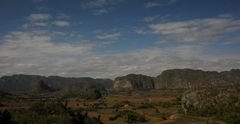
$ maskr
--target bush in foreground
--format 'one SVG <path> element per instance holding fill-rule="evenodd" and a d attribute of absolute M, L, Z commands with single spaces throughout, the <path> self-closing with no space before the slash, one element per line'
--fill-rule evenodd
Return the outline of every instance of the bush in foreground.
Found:
<path fill-rule="evenodd" d="M 4 112 L 0 112 L 0 124 L 17 124 L 17 123 L 12 121 L 12 116 L 10 112 L 6 110 L 2 111 Z"/>
<path fill-rule="evenodd" d="M 70 111 L 71 120 L 71 124 L 103 124 L 100 120 L 100 115 L 98 118 L 94 117 L 89 117 L 87 113 L 82 113 L 82 111 L 78 110 L 80 111 L 74 111 L 76 112 Z"/>
<path fill-rule="evenodd" d="M 110 117 L 109 119 L 110 121 L 118 119 L 119 117 L 125 119 L 123 120 L 129 123 L 145 122 L 147 121 L 145 117 L 145 116 L 133 111 L 128 110 L 125 110 L 121 111 L 117 112 L 117 113 L 114 117 Z"/>
<path fill-rule="evenodd" d="M 217 90 L 219 89 L 204 89 L 206 90 L 194 91 L 196 92 L 191 92 L 183 96 L 183 107 L 186 115 L 187 114 L 205 117 L 213 117 L 218 120 L 222 120 L 228 124 L 240 124 L 240 107 L 239 90 L 233 89 Z"/>

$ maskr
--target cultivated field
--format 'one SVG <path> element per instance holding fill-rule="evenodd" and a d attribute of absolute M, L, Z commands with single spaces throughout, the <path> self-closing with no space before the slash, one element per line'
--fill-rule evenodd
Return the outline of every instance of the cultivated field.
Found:
<path fill-rule="evenodd" d="M 181 102 L 181 97 L 184 92 L 183 90 L 150 90 L 148 91 L 135 91 L 115 92 L 111 92 L 107 95 L 99 99 L 83 99 L 74 94 L 74 96 L 68 95 L 67 97 L 61 93 L 41 94 L 42 95 L 36 94 L 20 94 L 11 96 L 1 101 L 2 106 L 0 107 L 1 111 L 7 109 L 12 115 L 13 120 L 20 123 L 33 123 L 37 124 L 52 123 L 72 123 L 69 121 L 71 118 L 67 113 L 65 109 L 67 108 L 73 111 L 80 110 L 86 114 L 90 117 L 95 117 L 101 120 L 105 124 L 123 124 L 132 123 L 155 124 L 206 124 L 211 122 L 212 118 L 185 115 L 182 109 Z M 42 108 L 41 107 L 47 104 L 51 104 L 48 107 Z M 118 113 L 128 113 L 128 115 Z M 140 119 L 133 120 L 137 118 Z M 43 109 L 47 109 L 47 111 Z"/>

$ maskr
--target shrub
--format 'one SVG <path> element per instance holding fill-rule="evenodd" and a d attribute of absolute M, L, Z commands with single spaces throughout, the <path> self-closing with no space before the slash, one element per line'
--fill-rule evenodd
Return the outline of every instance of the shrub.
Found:
<path fill-rule="evenodd" d="M 10 112 L 6 110 L 2 111 L 4 112 L 0 112 L 0 124 L 16 124 L 16 122 L 14 122 L 10 119 L 12 119 L 12 116 Z"/>
<path fill-rule="evenodd" d="M 170 114 L 169 113 L 165 113 L 159 112 L 156 114 L 159 116 L 164 120 L 168 120 L 167 119 Z"/>
<path fill-rule="evenodd" d="M 122 107 L 127 104 L 130 105 L 131 103 L 127 100 L 123 100 L 125 101 L 122 101 L 118 103 L 113 104 L 112 107 L 114 109 L 120 109 L 118 108 Z"/>
<path fill-rule="evenodd" d="M 0 107 L 4 107 L 4 104 L 0 103 Z"/>
<path fill-rule="evenodd" d="M 0 120 L 1 124 L 7 123 L 7 122 L 11 120 L 11 114 L 6 110 L 2 111 L 4 112 L 0 112 Z"/>
<path fill-rule="evenodd" d="M 123 100 L 125 101 L 121 101 L 120 104 L 129 104 L 131 103 L 127 100 Z"/>
<path fill-rule="evenodd" d="M 82 111 L 78 110 L 79 111 L 73 112 L 71 110 L 70 115 L 72 117 L 71 120 L 71 124 L 103 124 L 100 120 L 100 115 L 98 118 L 94 117 L 89 117 L 87 113 L 84 113 L 83 115 Z"/>
<path fill-rule="evenodd" d="M 124 110 L 122 111 L 116 112 L 118 113 L 114 116 L 109 118 L 110 121 L 115 120 L 120 117 L 124 119 L 124 121 L 128 122 L 129 123 L 145 122 L 147 121 L 145 117 L 145 116 L 133 111 L 128 110 Z"/>
<path fill-rule="evenodd" d="M 182 106 L 185 113 L 186 114 L 194 115 L 198 116 L 209 117 L 226 122 L 228 124 L 239 124 L 240 122 L 240 102 L 239 91 L 238 87 L 226 87 L 222 88 L 206 88 L 194 91 L 188 92 L 182 97 Z"/>
<path fill-rule="evenodd" d="M 205 117 L 214 117 L 220 120 L 222 120 L 228 124 L 239 124 L 240 122 L 240 105 L 237 101 L 236 103 L 234 102 L 232 103 L 228 101 L 228 103 L 220 103 L 212 104 L 204 106 L 198 107 L 200 106 L 192 107 L 188 107 L 188 114 L 193 115 Z"/>
<path fill-rule="evenodd" d="M 154 108 L 154 105 L 150 103 L 141 103 L 141 105 L 137 107 L 140 109 L 149 108 Z"/>
<path fill-rule="evenodd" d="M 114 109 L 118 109 L 123 106 L 118 103 L 115 104 L 113 104 L 112 107 Z"/>
<path fill-rule="evenodd" d="M 59 102 L 41 102 L 33 104 L 30 108 L 31 111 L 35 112 L 40 115 L 56 114 L 65 113 L 67 110 L 63 104 Z"/>
<path fill-rule="evenodd" d="M 236 112 L 232 112 L 224 114 L 223 119 L 227 124 L 240 124 L 240 112 L 239 114 L 240 111 Z"/>
<path fill-rule="evenodd" d="M 170 102 L 159 102 L 157 105 L 161 107 L 166 108 L 172 107 L 177 105 L 181 105 L 182 104 L 178 101 L 174 101 Z"/>

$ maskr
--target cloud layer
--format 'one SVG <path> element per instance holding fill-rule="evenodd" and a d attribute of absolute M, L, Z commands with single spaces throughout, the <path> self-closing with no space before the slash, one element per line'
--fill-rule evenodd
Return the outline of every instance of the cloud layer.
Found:
<path fill-rule="evenodd" d="M 10 32 L 0 40 L 0 66 L 1 70 L 0 75 L 21 73 L 28 74 L 53 75 L 81 77 L 89 76 L 93 77 L 112 78 L 130 73 L 139 73 L 154 76 L 160 74 L 163 70 L 175 68 L 190 68 L 222 71 L 240 67 L 240 59 L 239 50 L 230 53 L 229 51 L 219 51 L 215 53 L 206 53 L 208 45 L 206 44 L 190 44 L 170 45 L 163 47 L 157 47 L 168 42 L 167 40 L 159 40 L 153 43 L 158 46 L 142 49 L 134 49 L 130 51 L 115 52 L 105 51 L 100 53 L 95 50 L 100 48 L 96 42 L 92 42 L 84 39 L 78 38 L 78 42 L 62 42 L 54 37 L 59 36 L 71 36 L 70 32 L 61 32 L 50 27 L 55 26 L 58 28 L 67 28 L 71 23 L 67 17 L 62 15 L 61 17 L 48 14 L 37 13 L 29 16 L 26 23 L 22 29 Z M 221 35 L 226 33 L 239 31 L 240 27 L 240 21 L 232 17 L 215 17 L 217 18 L 196 19 L 184 21 L 171 22 L 165 23 L 149 24 L 148 28 L 149 28 L 151 34 L 164 36 L 178 41 L 195 43 L 196 42 L 212 41 L 216 39 Z M 107 31 L 103 30 L 99 30 L 94 32 L 95 39 L 105 42 L 119 40 L 124 34 L 115 30 Z M 101 45 L 108 45 L 106 42 Z"/>
<path fill-rule="evenodd" d="M 149 27 L 152 31 L 152 33 L 166 36 L 177 41 L 184 42 L 206 42 L 218 40 L 216 39 L 222 36 L 221 35 L 229 33 L 234 32 L 240 31 L 240 20 L 232 17 L 217 17 L 215 18 L 195 19 L 191 20 L 181 21 L 162 23 L 149 25 Z"/>
<path fill-rule="evenodd" d="M 67 21 L 59 20 L 55 21 L 54 20 L 53 24 L 60 27 L 66 27 L 70 25 L 71 24 Z"/>
<path fill-rule="evenodd" d="M 156 48 L 137 50 L 125 53 L 106 53 L 104 54 L 93 52 L 94 47 L 90 44 L 54 43 L 51 39 L 49 32 L 43 31 L 35 31 L 33 32 L 12 32 L 4 39 L 5 43 L 0 46 L 0 59 L 1 75 L 18 73 L 31 74 L 51 75 L 72 76 L 80 77 L 85 76 L 112 78 L 130 73 L 140 73 L 155 76 L 159 74 L 163 70 L 175 68 L 193 68 L 209 70 L 227 70 L 233 68 L 240 67 L 240 55 L 235 55 L 231 56 L 225 55 L 203 55 L 204 46 L 188 45 L 163 48 Z"/>
<path fill-rule="evenodd" d="M 92 10 L 93 12 L 93 14 L 98 15 L 105 14 L 109 12 L 109 10 L 113 9 L 115 5 L 119 4 L 120 3 L 126 1 L 124 0 L 84 0 L 82 3 L 82 7 L 88 9 Z"/>
<path fill-rule="evenodd" d="M 164 0 L 160 1 L 154 0 L 156 1 L 149 1 L 144 4 L 145 8 L 151 8 L 163 6 L 170 5 L 176 2 L 178 0 Z"/>

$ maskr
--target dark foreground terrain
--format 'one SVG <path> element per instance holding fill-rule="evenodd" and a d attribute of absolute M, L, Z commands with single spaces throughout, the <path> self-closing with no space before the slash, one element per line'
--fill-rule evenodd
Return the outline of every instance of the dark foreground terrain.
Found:
<path fill-rule="evenodd" d="M 160 90 L 138 91 L 114 92 L 111 93 L 98 99 L 88 99 L 69 94 L 68 97 L 57 92 L 53 93 L 39 94 L 6 94 L 2 93 L 0 110 L 2 111 L 0 115 L 1 124 L 15 123 L 24 124 L 50 124 L 54 123 L 59 124 L 80 124 L 84 123 L 89 124 L 99 124 L 103 123 L 108 124 L 142 123 L 151 124 L 226 124 L 239 124 L 240 115 L 239 89 L 228 89 L 229 91 L 218 89 L 201 89 L 193 91 L 175 90 Z"/>
<path fill-rule="evenodd" d="M 2 90 L 0 93 L 0 124 L 125 124 L 129 123 L 158 124 L 240 124 L 240 90 L 239 81 L 240 79 L 239 70 L 234 70 L 226 72 L 206 72 L 198 70 L 182 69 L 184 70 L 167 70 L 157 77 L 152 77 L 132 74 L 117 78 L 113 81 L 109 79 L 74 78 L 49 77 L 18 75 L 1 77 L 0 81 Z"/>

